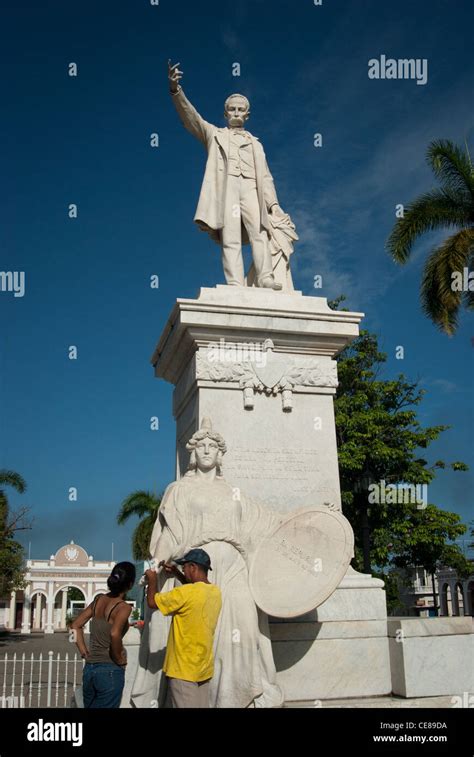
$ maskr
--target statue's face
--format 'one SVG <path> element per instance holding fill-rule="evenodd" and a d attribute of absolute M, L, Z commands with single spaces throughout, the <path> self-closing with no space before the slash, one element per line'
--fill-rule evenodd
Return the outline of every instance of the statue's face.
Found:
<path fill-rule="evenodd" d="M 195 454 L 197 466 L 200 470 L 205 471 L 211 470 L 212 468 L 216 467 L 218 454 L 219 450 L 217 442 L 207 437 L 198 442 L 195 448 Z"/>
<path fill-rule="evenodd" d="M 224 114 L 228 124 L 229 128 L 242 128 L 249 117 L 249 109 L 245 99 L 238 97 L 232 97 L 228 103 Z"/>

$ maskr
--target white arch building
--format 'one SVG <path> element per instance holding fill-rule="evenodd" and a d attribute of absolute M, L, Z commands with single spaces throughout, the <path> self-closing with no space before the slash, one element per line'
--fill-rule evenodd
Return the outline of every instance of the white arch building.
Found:
<path fill-rule="evenodd" d="M 93 556 L 87 554 L 85 549 L 71 541 L 69 544 L 63 546 L 48 560 L 27 560 L 25 578 L 27 585 L 23 592 L 23 607 L 21 623 L 22 634 L 29 634 L 33 630 L 41 630 L 48 634 L 66 630 L 67 589 L 74 586 L 84 594 L 86 607 L 97 594 L 109 591 L 106 582 L 115 563 L 107 561 L 94 561 Z M 6 627 L 13 630 L 16 626 L 17 604 L 17 592 L 13 591 L 5 611 Z"/>
<path fill-rule="evenodd" d="M 440 611 L 440 615 L 445 616 L 474 616 L 474 573 L 465 579 L 459 578 L 455 570 L 450 568 L 445 568 L 437 571 Z"/>

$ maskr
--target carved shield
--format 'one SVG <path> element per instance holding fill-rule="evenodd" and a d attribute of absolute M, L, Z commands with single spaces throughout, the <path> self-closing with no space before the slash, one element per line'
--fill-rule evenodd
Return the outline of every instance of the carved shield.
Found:
<path fill-rule="evenodd" d="M 265 357 L 265 365 L 259 364 L 255 361 L 253 364 L 254 371 L 260 381 L 266 388 L 271 389 L 279 383 L 285 372 L 286 364 L 281 355 L 277 355 L 270 349 L 264 353 Z"/>
<path fill-rule="evenodd" d="M 338 511 L 325 506 L 304 508 L 286 516 L 258 546 L 251 563 L 249 580 L 251 592 L 256 603 L 265 613 L 274 617 L 289 618 L 300 616 L 314 609 L 325 601 L 336 589 L 347 571 L 353 555 L 354 539 L 352 528 L 348 520 Z"/>

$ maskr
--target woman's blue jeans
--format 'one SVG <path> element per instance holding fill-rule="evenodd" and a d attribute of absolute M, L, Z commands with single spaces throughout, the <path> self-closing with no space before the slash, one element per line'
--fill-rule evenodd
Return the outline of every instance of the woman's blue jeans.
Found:
<path fill-rule="evenodd" d="M 83 694 L 84 708 L 119 708 L 125 681 L 125 668 L 119 666 L 113 663 L 86 663 L 83 670 Z"/>

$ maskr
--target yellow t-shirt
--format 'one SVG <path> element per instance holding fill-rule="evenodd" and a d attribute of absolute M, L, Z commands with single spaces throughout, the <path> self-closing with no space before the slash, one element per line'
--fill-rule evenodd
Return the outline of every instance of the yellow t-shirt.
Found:
<path fill-rule="evenodd" d="M 155 594 L 155 603 L 163 615 L 173 615 L 163 669 L 168 677 L 195 682 L 204 681 L 213 676 L 214 669 L 213 650 L 213 638 L 222 604 L 221 592 L 217 586 L 199 581 L 183 585 L 163 594 Z"/>

